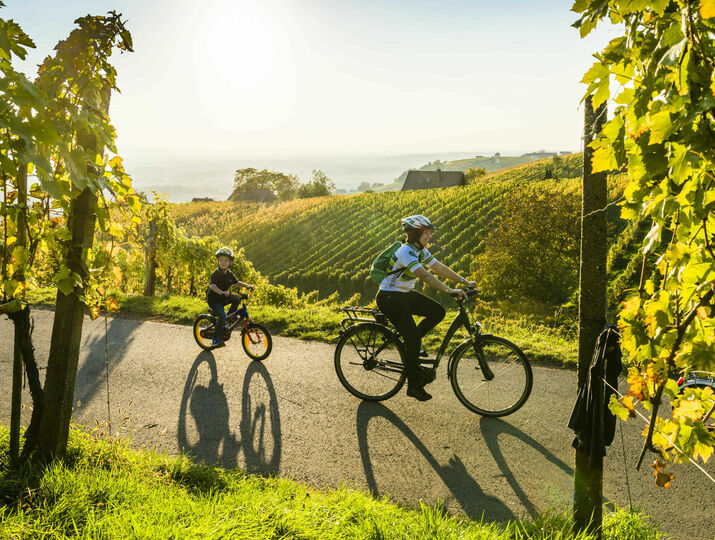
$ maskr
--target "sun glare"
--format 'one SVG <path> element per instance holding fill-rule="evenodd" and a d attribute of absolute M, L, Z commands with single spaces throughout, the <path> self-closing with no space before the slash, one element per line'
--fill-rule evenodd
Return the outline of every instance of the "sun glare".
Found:
<path fill-rule="evenodd" d="M 271 73 L 276 62 L 275 37 L 270 22 L 263 14 L 243 8 L 234 2 L 226 2 L 218 6 L 206 28 L 205 40 L 207 51 L 207 63 L 220 79 L 239 89 L 250 89 L 258 87 Z"/>

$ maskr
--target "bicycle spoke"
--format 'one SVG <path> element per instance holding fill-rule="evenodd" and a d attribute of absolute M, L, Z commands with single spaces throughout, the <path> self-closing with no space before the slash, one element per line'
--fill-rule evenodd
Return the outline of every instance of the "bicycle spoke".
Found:
<path fill-rule="evenodd" d="M 513 344 L 500 338 L 489 336 L 480 338 L 479 350 L 494 376 L 491 380 L 486 380 L 472 346 L 468 345 L 461 350 L 455 359 L 450 375 L 451 383 L 456 395 L 465 406 L 476 413 L 489 416 L 501 416 L 512 413 L 522 406 L 530 394 L 532 383 L 532 372 L 527 360 L 521 351 Z"/>
<path fill-rule="evenodd" d="M 400 349 L 391 332 L 384 327 L 373 324 L 355 326 L 347 330 L 336 347 L 335 360 L 335 368 L 341 383 L 352 393 L 361 399 L 376 400 L 385 399 L 396 393 L 404 383 L 405 378 Z"/>

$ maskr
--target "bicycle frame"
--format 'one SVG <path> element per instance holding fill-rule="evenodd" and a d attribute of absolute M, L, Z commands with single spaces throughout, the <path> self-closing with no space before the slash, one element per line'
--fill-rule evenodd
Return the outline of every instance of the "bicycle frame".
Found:
<path fill-rule="evenodd" d="M 230 334 L 235 329 L 242 323 L 246 331 L 249 323 L 253 322 L 248 313 L 246 304 L 242 301 L 241 307 L 234 311 L 226 314 L 227 322 L 226 331 Z M 231 323 L 228 319 L 233 316 L 236 316 L 236 320 Z M 217 318 L 219 317 L 211 310 L 212 315 Z M 242 300 L 246 298 L 239 297 Z"/>
<path fill-rule="evenodd" d="M 455 350 L 459 349 L 461 345 L 471 342 L 474 348 L 479 365 L 486 380 L 493 380 L 494 374 L 487 363 L 479 342 L 479 338 L 482 334 L 482 326 L 478 321 L 473 327 L 463 301 L 458 300 L 459 312 L 454 318 L 444 338 L 434 361 L 421 361 L 421 363 L 432 363 L 435 370 L 438 367 L 442 358 L 446 353 L 447 348 L 457 330 L 462 326 L 467 330 L 469 337 L 460 344 Z M 448 362 L 447 373 L 450 373 L 454 356 L 454 352 L 450 357 Z"/>
<path fill-rule="evenodd" d="M 428 365 L 435 369 L 437 369 L 447 350 L 449 344 L 459 328 L 463 327 L 467 330 L 469 338 L 463 341 L 457 349 L 463 344 L 472 342 L 479 365 L 486 380 L 492 380 L 495 376 L 487 363 L 479 342 L 482 328 L 479 322 L 472 326 L 469 316 L 462 300 L 458 300 L 459 312 L 454 318 L 447 332 L 444 337 L 435 359 L 419 359 L 420 365 Z M 341 335 L 350 326 L 355 323 L 371 323 L 389 327 L 391 326 L 385 316 L 377 310 L 366 308 L 342 308 L 349 316 L 341 321 Z M 373 357 L 378 356 L 387 344 L 387 342 L 374 351 Z M 399 332 L 391 330 L 400 343 L 403 343 Z M 449 374 L 454 356 L 449 357 L 447 373 Z M 363 317 L 358 314 L 370 313 L 374 318 Z"/>

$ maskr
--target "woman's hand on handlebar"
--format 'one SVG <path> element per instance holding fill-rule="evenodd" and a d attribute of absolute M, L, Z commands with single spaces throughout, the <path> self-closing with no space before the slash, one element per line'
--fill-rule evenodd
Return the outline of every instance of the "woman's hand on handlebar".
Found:
<path fill-rule="evenodd" d="M 446 292 L 458 300 L 465 300 L 468 298 L 467 294 L 464 289 L 454 288 L 449 288 Z"/>

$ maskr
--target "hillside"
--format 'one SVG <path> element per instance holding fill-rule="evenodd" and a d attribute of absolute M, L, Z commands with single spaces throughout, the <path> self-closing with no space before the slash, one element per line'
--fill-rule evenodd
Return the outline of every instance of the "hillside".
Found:
<path fill-rule="evenodd" d="M 580 154 L 558 159 L 555 167 L 552 158 L 534 164 L 516 167 L 485 177 L 474 185 L 425 191 L 374 193 L 297 200 L 278 204 L 193 203 L 173 206 L 173 213 L 178 225 L 193 235 L 215 234 L 225 242 L 235 240 L 245 248 L 246 256 L 262 274 L 269 276 L 272 282 L 298 288 L 302 293 L 318 289 L 321 298 L 337 291 L 342 298 L 357 292 L 371 296 L 377 287 L 368 278 L 369 265 L 377 253 L 400 236 L 399 221 L 402 216 L 419 213 L 428 215 L 439 227 L 438 242 L 431 250 L 439 260 L 465 275 L 470 275 L 473 258 L 484 248 L 483 242 L 500 212 L 500 201 L 509 191 L 523 187 L 525 182 L 537 189 L 558 189 L 573 191 L 580 190 L 580 178 L 548 178 L 572 169 L 580 162 Z M 619 197 L 621 181 L 614 177 L 611 181 L 611 199 Z M 609 219 L 616 224 L 618 209 L 614 206 L 609 213 Z M 613 230 L 619 233 L 623 226 L 620 222 Z"/>
<path fill-rule="evenodd" d="M 495 173 L 506 169 L 519 168 L 530 163 L 539 162 L 550 164 L 552 168 L 563 168 L 564 163 L 578 164 L 578 168 L 570 168 L 558 177 L 579 177 L 582 164 L 582 154 L 572 154 L 560 156 L 553 153 L 535 152 L 515 156 L 502 156 L 498 153 L 492 156 L 477 156 L 470 158 L 448 161 L 435 160 L 420 167 L 415 170 L 433 170 L 440 169 L 444 171 L 466 171 L 471 168 L 484 168 L 489 173 Z M 379 189 L 379 191 L 394 190 L 399 190 L 404 183 L 408 171 L 404 171 L 393 183 Z"/>

